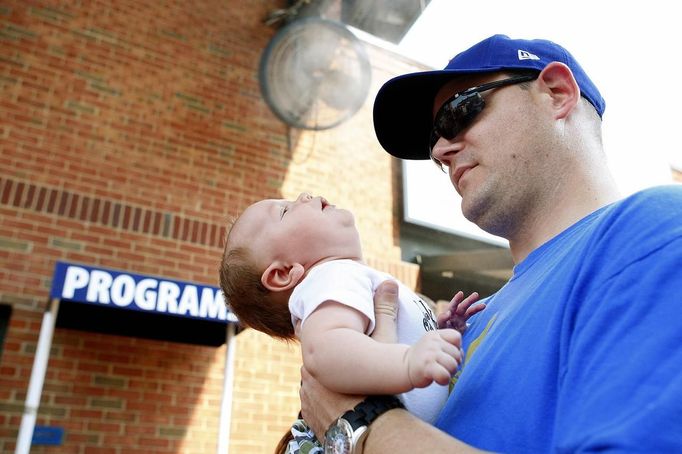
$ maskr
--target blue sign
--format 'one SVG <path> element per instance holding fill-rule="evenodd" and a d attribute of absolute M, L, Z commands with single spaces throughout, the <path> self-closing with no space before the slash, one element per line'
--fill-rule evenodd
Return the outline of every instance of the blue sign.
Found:
<path fill-rule="evenodd" d="M 36 425 L 34 428 L 31 445 L 57 446 L 62 445 L 63 441 L 64 431 L 64 427 L 58 427 L 40 426 Z"/>
<path fill-rule="evenodd" d="M 237 322 L 236 317 L 226 307 L 222 292 L 219 288 L 215 287 L 151 276 L 134 274 L 120 271 L 63 262 L 56 262 L 50 297 L 78 302 L 139 311 L 165 314 L 219 322 Z"/>

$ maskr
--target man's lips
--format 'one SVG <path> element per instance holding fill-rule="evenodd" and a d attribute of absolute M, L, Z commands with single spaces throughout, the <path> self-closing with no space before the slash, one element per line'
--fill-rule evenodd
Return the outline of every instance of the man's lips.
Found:
<path fill-rule="evenodd" d="M 464 174 L 476 166 L 474 165 L 463 165 L 455 168 L 455 170 L 452 176 L 452 180 L 456 188 L 459 190 L 459 185 L 460 181 Z"/>

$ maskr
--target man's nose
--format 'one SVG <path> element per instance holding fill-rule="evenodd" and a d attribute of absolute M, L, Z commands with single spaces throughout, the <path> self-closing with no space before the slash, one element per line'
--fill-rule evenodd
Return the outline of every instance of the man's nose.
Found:
<path fill-rule="evenodd" d="M 441 137 L 435 144 L 431 152 L 431 158 L 438 164 L 443 167 L 450 167 L 455 158 L 457 153 L 461 151 L 461 147 L 459 142 L 456 137 L 450 140 Z"/>

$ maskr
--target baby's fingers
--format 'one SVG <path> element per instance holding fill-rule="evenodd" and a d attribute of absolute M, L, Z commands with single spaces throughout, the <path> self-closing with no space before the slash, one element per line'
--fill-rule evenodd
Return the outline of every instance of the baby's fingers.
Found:
<path fill-rule="evenodd" d="M 451 329 L 439 329 L 435 332 L 440 336 L 440 338 L 446 341 L 450 346 L 455 346 L 458 350 L 461 346 L 461 334 L 457 330 Z"/>
<path fill-rule="evenodd" d="M 441 313 L 437 315 L 437 324 L 438 328 L 446 328 L 447 326 L 445 325 L 446 323 L 450 318 L 452 314 L 450 310 L 446 310 Z"/>
<path fill-rule="evenodd" d="M 443 320 L 443 321 L 449 318 L 452 313 L 456 310 L 458 305 L 464 300 L 464 295 L 462 291 L 458 291 L 453 297 L 450 302 L 447 306 L 445 310 L 438 317 L 438 321 Z"/>
<path fill-rule="evenodd" d="M 464 316 L 467 319 L 479 312 L 483 311 L 486 307 L 486 303 L 479 303 L 467 308 L 466 312 Z"/>
<path fill-rule="evenodd" d="M 460 349 L 455 349 L 457 350 L 450 353 L 441 352 L 437 357 L 437 361 L 429 365 L 427 372 L 432 380 L 442 385 L 449 383 L 450 379 L 457 369 L 462 360 L 462 354 Z"/>
<path fill-rule="evenodd" d="M 441 385 L 447 385 L 450 381 L 452 374 L 454 370 L 450 370 L 447 368 L 439 364 L 434 364 L 430 366 L 430 367 L 428 372 L 432 381 L 437 383 Z"/>
<path fill-rule="evenodd" d="M 479 298 L 479 294 L 476 292 L 474 292 L 468 296 L 464 299 L 460 301 L 457 305 L 455 309 L 456 313 L 460 315 L 465 315 L 470 308 L 477 302 Z M 479 311 L 473 312 L 475 313 Z"/>

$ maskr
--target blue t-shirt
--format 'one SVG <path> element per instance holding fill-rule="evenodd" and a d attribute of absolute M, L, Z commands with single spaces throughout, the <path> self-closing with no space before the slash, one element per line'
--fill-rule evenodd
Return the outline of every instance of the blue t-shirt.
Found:
<path fill-rule="evenodd" d="M 594 212 L 532 252 L 525 260 L 515 267 L 512 279 L 486 302 L 488 307 L 470 320 L 471 325 L 464 337 L 466 363 L 435 426 L 463 441 L 480 448 L 504 452 L 575 452 L 603 450 L 621 452 L 682 452 L 682 185 L 651 188 Z"/>

